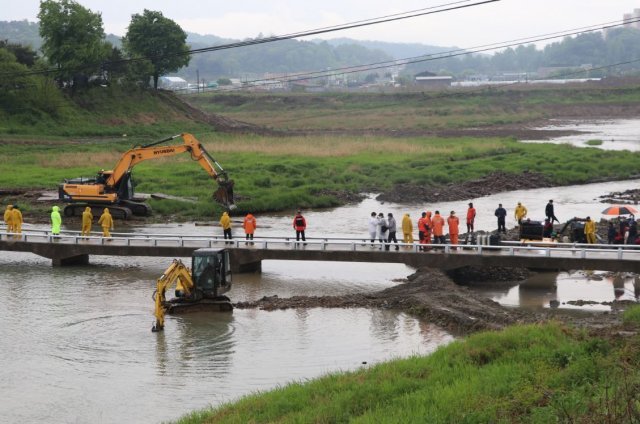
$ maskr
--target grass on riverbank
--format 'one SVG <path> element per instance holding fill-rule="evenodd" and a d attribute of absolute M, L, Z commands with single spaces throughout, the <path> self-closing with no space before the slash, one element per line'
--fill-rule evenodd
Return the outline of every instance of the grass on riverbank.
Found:
<path fill-rule="evenodd" d="M 385 191 L 400 183 L 412 183 L 422 185 L 440 185 L 479 178 L 497 170 L 517 174 L 527 171 L 544 173 L 553 182 L 559 185 L 584 183 L 596 179 L 629 179 L 629 170 L 636 169 L 640 154 L 547 144 L 523 144 L 511 139 L 432 138 L 391 139 L 379 137 L 312 137 L 272 138 L 257 136 L 234 136 L 209 134 L 196 135 L 236 182 L 238 213 L 338 206 L 341 202 L 338 192 Z M 113 139 L 76 143 L 53 142 L 0 144 L 0 187 L 55 190 L 62 179 L 83 176 L 93 176 L 100 169 L 111 169 L 122 153 L 135 144 L 128 140 Z M 221 210 L 210 198 L 215 185 L 201 168 L 186 155 L 144 162 L 134 168 L 136 191 L 150 193 L 160 192 L 177 196 L 198 198 L 196 205 L 173 201 L 151 201 L 152 207 L 161 214 L 180 219 L 209 218 Z M 25 204 L 23 211 L 37 208 L 37 205 Z"/>
<path fill-rule="evenodd" d="M 0 138 L 11 139 L 48 139 L 94 137 L 120 137 L 124 134 L 130 137 L 140 137 L 146 139 L 177 134 L 183 132 L 210 131 L 210 127 L 191 119 L 188 112 L 181 103 L 174 100 L 171 94 L 132 87 L 110 86 L 112 87 L 94 87 L 71 95 L 59 91 L 55 92 L 55 99 L 48 112 L 31 110 L 15 110 L 9 113 L 0 109 Z"/>
<path fill-rule="evenodd" d="M 250 395 L 235 403 L 211 410 L 194 412 L 180 420 L 180 424 L 221 423 L 259 423 L 270 422 L 287 423 L 328 422 L 381 423 L 474 423 L 478 422 L 519 423 L 580 422 L 584 423 L 637 422 L 640 418 L 640 337 L 623 338 L 590 336 L 583 330 L 570 329 L 559 324 L 515 326 L 502 331 L 478 334 L 440 349 L 430 356 L 398 360 L 354 372 L 334 374 L 305 383 L 294 383 L 266 393 Z"/>
<path fill-rule="evenodd" d="M 559 108 L 601 106 L 611 104 L 632 105 L 640 102 L 640 88 L 634 85 L 615 87 L 587 84 L 548 87 L 540 86 L 524 86 L 460 89 L 438 91 L 374 93 L 239 93 L 210 93 L 188 96 L 189 101 L 203 110 L 239 120 L 280 129 L 341 130 L 393 130 L 398 132 L 452 129 L 493 125 L 517 124 L 543 118 L 554 117 L 554 110 Z"/>

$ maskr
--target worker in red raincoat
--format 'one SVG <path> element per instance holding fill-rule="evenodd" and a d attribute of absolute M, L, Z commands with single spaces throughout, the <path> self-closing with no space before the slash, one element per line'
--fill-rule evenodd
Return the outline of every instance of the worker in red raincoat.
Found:
<path fill-rule="evenodd" d="M 476 215 L 476 210 L 473 206 L 473 202 L 468 204 L 469 207 L 467 211 L 466 223 L 467 225 L 467 233 L 472 233 L 474 230 L 474 223 Z"/>
<path fill-rule="evenodd" d="M 450 211 L 450 215 L 447 219 L 447 222 L 449 229 L 450 244 L 458 244 L 459 226 L 459 220 L 457 216 L 455 216 L 455 211 Z"/>
<path fill-rule="evenodd" d="M 426 222 L 425 220 L 427 230 L 425 236 L 425 243 L 427 244 L 431 244 L 432 240 L 433 227 L 432 220 L 432 212 L 427 210 L 426 215 Z"/>
<path fill-rule="evenodd" d="M 419 242 L 421 244 L 426 244 L 425 237 L 426 239 L 426 233 L 428 232 L 426 213 L 427 212 L 422 212 L 421 216 L 418 220 L 417 225 L 418 226 Z M 424 250 L 423 247 L 420 247 L 420 250 Z"/>
<path fill-rule="evenodd" d="M 250 213 L 248 213 L 245 217 L 242 225 L 244 229 L 245 233 L 246 240 L 253 240 L 254 236 L 255 229 L 257 228 L 257 222 L 254 216 Z"/>
<path fill-rule="evenodd" d="M 431 220 L 432 224 L 431 229 L 432 227 L 432 231 L 434 238 L 434 242 L 437 244 L 445 244 L 445 239 L 443 231 L 444 226 L 445 222 L 439 213 L 439 211 L 435 211 L 435 214 Z"/>
<path fill-rule="evenodd" d="M 300 210 L 298 210 L 293 220 L 293 227 L 296 232 L 296 241 L 299 241 L 302 237 L 302 241 L 306 241 L 305 236 L 305 231 L 307 224 L 305 219 L 302 214 Z"/>

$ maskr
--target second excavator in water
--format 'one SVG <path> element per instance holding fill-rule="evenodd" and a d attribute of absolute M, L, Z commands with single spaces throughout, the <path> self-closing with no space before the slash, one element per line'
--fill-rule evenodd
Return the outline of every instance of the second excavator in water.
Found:
<path fill-rule="evenodd" d="M 123 154 L 112 170 L 100 171 L 95 178 L 78 178 L 66 180 L 59 187 L 59 199 L 69 203 L 64 210 L 65 216 L 80 216 L 88 205 L 99 214 L 104 207 L 108 207 L 115 218 L 127 219 L 131 215 L 147 216 L 151 214 L 151 208 L 146 204 L 135 199 L 131 175 L 133 167 L 143 161 L 187 153 L 218 183 L 218 188 L 213 195 L 214 199 L 225 207 L 230 210 L 234 209 L 233 189 L 234 181 L 230 180 L 221 165 L 207 152 L 203 146 L 192 134 L 183 133 L 150 144 L 134 147 Z M 183 143 L 174 145 L 160 145 L 179 137 L 183 138 Z"/>

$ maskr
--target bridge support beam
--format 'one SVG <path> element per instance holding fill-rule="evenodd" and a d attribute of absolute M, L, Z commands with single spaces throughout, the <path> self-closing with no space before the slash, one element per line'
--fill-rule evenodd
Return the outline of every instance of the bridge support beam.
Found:
<path fill-rule="evenodd" d="M 60 266 L 81 265 L 89 265 L 89 254 L 82 254 L 74 256 L 62 258 L 52 258 L 52 266 Z"/>
<path fill-rule="evenodd" d="M 538 272 L 530 277 L 520 284 L 520 289 L 541 290 L 556 290 L 556 281 L 558 276 L 558 272 Z"/>
<path fill-rule="evenodd" d="M 262 262 L 260 259 L 259 261 L 240 263 L 232 261 L 231 265 L 231 269 L 232 273 L 250 273 L 261 272 L 261 268 Z"/>

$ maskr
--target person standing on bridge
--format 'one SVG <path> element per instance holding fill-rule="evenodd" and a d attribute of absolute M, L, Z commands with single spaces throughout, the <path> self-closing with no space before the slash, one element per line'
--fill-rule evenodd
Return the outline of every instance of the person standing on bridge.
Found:
<path fill-rule="evenodd" d="M 390 250 L 390 244 L 392 240 L 396 244 L 395 249 L 397 251 L 400 249 L 397 245 L 398 242 L 396 236 L 397 229 L 397 225 L 392 213 L 388 213 L 387 223 L 388 229 L 388 234 L 387 243 L 384 250 Z"/>
<path fill-rule="evenodd" d="M 377 221 L 377 233 L 378 239 L 381 245 L 380 250 L 382 250 L 382 245 L 384 245 L 387 239 L 387 235 L 388 228 L 387 223 L 384 217 L 384 215 L 382 212 L 378 214 Z"/>
<path fill-rule="evenodd" d="M 473 233 L 474 229 L 474 225 L 476 214 L 476 210 L 473 206 L 473 202 L 468 204 L 469 207 L 467 211 L 466 221 L 467 229 L 467 233 Z"/>
<path fill-rule="evenodd" d="M 407 212 L 407 214 L 404 214 L 402 222 L 403 240 L 404 243 L 409 244 L 413 244 L 414 240 L 412 235 L 413 227 L 412 222 L 410 218 L 410 216 Z"/>
<path fill-rule="evenodd" d="M 13 232 L 13 228 L 12 219 L 13 215 L 12 213 L 13 205 L 7 205 L 6 209 L 4 213 L 4 221 L 6 225 L 6 229 L 7 233 L 9 233 Z"/>
<path fill-rule="evenodd" d="M 420 245 L 427 244 L 426 241 L 426 235 L 428 231 L 427 222 L 427 214 L 426 212 L 422 212 L 421 216 L 418 220 L 417 224 L 418 228 L 419 242 Z M 424 246 L 420 246 L 420 251 L 424 250 Z"/>
<path fill-rule="evenodd" d="M 21 230 L 23 222 L 23 218 L 22 214 L 18 205 L 14 205 L 12 211 L 12 217 L 11 219 L 13 232 L 17 234 L 17 238 L 21 238 Z"/>
<path fill-rule="evenodd" d="M 371 212 L 371 213 L 368 224 L 368 229 L 371 242 L 371 248 L 374 248 L 374 244 L 376 239 L 377 231 L 377 223 L 376 212 Z"/>
<path fill-rule="evenodd" d="M 638 237 L 637 222 L 632 218 L 631 217 L 630 221 L 626 243 L 627 244 L 636 244 L 636 241 Z M 15 227 L 15 223 L 14 221 L 14 225 Z"/>
<path fill-rule="evenodd" d="M 514 213 L 515 218 L 518 223 L 518 225 L 520 225 L 523 219 L 526 218 L 528 212 L 526 207 L 520 202 L 518 202 L 516 207 Z"/>
<path fill-rule="evenodd" d="M 500 203 L 498 208 L 496 209 L 494 214 L 497 218 L 498 229 L 498 233 L 502 232 L 506 234 L 506 224 L 505 226 L 506 221 L 507 211 L 503 207 L 501 203 Z M 519 204 L 521 207 L 520 203 Z"/>
<path fill-rule="evenodd" d="M 553 200 L 549 200 L 549 201 L 545 208 L 545 214 L 546 216 L 553 225 L 554 221 L 559 223 L 559 221 L 555 215 L 554 210 Z"/>
<path fill-rule="evenodd" d="M 426 229 L 424 241 L 425 244 L 431 244 L 432 236 L 432 215 L 431 211 L 427 211 L 426 214 L 425 227 Z"/>
<path fill-rule="evenodd" d="M 91 210 L 91 207 L 87 206 L 82 214 L 82 222 L 81 235 L 84 236 L 89 237 L 91 232 L 93 217 Z"/>
<path fill-rule="evenodd" d="M 110 230 L 112 230 L 114 226 L 113 223 L 113 219 L 108 208 L 104 208 L 103 214 L 100 217 L 98 222 L 100 226 L 101 225 L 103 233 L 103 237 L 111 237 Z"/>
<path fill-rule="evenodd" d="M 222 216 L 219 222 L 223 230 L 223 235 L 225 240 L 230 239 L 228 240 L 232 240 L 231 221 L 230 216 L 229 218 L 228 212 L 223 212 Z M 233 244 L 233 242 L 229 242 L 225 241 L 225 244 Z"/>
<path fill-rule="evenodd" d="M 61 229 L 62 220 L 59 211 L 59 207 L 57 206 L 53 206 L 50 218 L 51 218 L 51 232 L 53 236 L 59 236 Z"/>
<path fill-rule="evenodd" d="M 248 240 L 253 240 L 254 238 L 254 234 L 255 230 L 257 227 L 257 222 L 254 216 L 250 213 L 248 213 L 245 217 L 242 225 L 244 229 L 245 233 L 245 239 Z M 253 245 L 253 242 L 250 243 Z"/>
<path fill-rule="evenodd" d="M 301 237 L 303 242 L 306 241 L 305 234 L 306 227 L 307 225 L 306 220 L 302 214 L 300 210 L 298 210 L 293 220 L 293 227 L 296 232 L 296 241 L 300 241 Z"/>
<path fill-rule="evenodd" d="M 457 216 L 455 216 L 455 211 L 451 211 L 449 216 L 447 222 L 449 229 L 450 244 L 456 245 L 458 244 L 459 228 L 459 220 Z"/>
<path fill-rule="evenodd" d="M 444 227 L 445 221 L 441 216 L 438 210 L 436 209 L 435 214 L 431 220 L 434 239 L 434 244 L 445 244 L 445 239 L 443 231 L 444 231 Z"/>
<path fill-rule="evenodd" d="M 584 232 L 586 237 L 587 243 L 591 244 L 595 244 L 596 242 L 596 226 L 595 221 L 591 220 L 590 216 L 587 216 L 584 228 Z"/>

